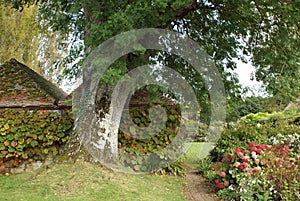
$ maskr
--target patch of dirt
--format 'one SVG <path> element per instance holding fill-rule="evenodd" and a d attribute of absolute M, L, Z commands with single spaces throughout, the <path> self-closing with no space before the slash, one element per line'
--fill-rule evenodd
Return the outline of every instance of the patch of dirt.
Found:
<path fill-rule="evenodd" d="M 185 178 L 186 179 L 186 183 L 184 187 L 184 192 L 185 198 L 189 201 L 217 201 L 217 199 L 213 197 L 215 192 L 213 188 L 200 174 L 199 175 L 197 170 L 192 167 L 187 167 L 187 170 Z"/>

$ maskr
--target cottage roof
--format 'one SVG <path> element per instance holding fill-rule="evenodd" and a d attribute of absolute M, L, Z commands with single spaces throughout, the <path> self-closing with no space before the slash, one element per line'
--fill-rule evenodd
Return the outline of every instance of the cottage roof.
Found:
<path fill-rule="evenodd" d="M 0 66 L 0 107 L 17 107 L 40 106 L 50 106 L 59 101 L 63 100 L 67 97 L 66 93 L 54 84 L 50 82 L 38 73 L 31 69 L 25 65 L 19 62 L 15 59 L 11 59 L 11 60 L 7 62 Z"/>
<path fill-rule="evenodd" d="M 66 97 L 67 95 L 65 92 L 54 84 L 50 82 L 38 73 L 33 70 L 25 65 L 19 62 L 15 59 L 11 59 L 9 62 L 10 64 L 15 66 L 21 69 L 31 77 L 38 85 L 38 86 L 51 96 L 56 100 L 60 100 Z"/>

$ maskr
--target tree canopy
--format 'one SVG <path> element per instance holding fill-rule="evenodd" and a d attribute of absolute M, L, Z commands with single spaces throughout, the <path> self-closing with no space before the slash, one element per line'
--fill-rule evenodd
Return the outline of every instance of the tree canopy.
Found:
<path fill-rule="evenodd" d="M 263 81 L 269 93 L 274 94 L 283 94 L 289 97 L 298 96 L 300 86 L 299 77 L 300 53 L 299 49 L 300 43 L 299 37 L 300 1 L 290 0 L 270 1 L 264 0 L 260 1 L 254 0 L 239 1 L 233 0 L 220 1 L 214 0 L 158 0 L 146 1 L 138 0 L 132 1 L 124 0 L 118 1 L 78 0 L 74 1 L 64 0 L 59 1 L 27 0 L 20 1 L 0 0 L 4 4 L 20 10 L 26 9 L 28 5 L 39 3 L 41 18 L 46 26 L 51 27 L 54 31 L 58 30 L 64 33 L 73 33 L 73 44 L 80 39 L 83 39 L 86 52 L 88 52 L 109 38 L 122 32 L 134 29 L 151 27 L 168 29 L 183 33 L 199 43 L 213 58 L 223 76 L 228 93 L 235 93 L 238 87 L 229 83 L 237 83 L 236 77 L 226 70 L 237 68 L 233 59 L 237 58 L 246 61 L 244 56 L 249 56 L 256 70 L 255 74 L 258 81 Z M 67 61 L 72 63 L 81 49 L 75 45 L 74 50 Z M 79 65 L 65 70 L 68 75 L 76 75 L 79 70 Z"/>

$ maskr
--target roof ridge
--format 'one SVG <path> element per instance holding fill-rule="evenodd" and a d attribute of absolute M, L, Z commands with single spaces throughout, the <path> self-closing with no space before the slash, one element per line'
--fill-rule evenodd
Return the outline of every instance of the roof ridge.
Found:
<path fill-rule="evenodd" d="M 40 74 L 32 69 L 16 60 L 17 59 L 12 58 L 8 63 L 10 63 L 15 66 L 22 70 L 32 78 L 33 81 L 37 83 L 39 87 L 51 96 L 56 100 L 61 100 L 67 97 L 67 93 L 66 93 L 61 89 L 53 83 L 48 80 Z"/>

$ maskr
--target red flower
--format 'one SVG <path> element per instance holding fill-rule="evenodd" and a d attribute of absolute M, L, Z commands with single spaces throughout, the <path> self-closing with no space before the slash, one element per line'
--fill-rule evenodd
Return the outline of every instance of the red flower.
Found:
<path fill-rule="evenodd" d="M 244 156 L 242 159 L 243 162 L 247 162 L 249 157 L 248 156 Z"/>
<path fill-rule="evenodd" d="M 243 170 L 248 167 L 248 163 L 242 162 L 244 163 L 239 164 L 238 168 L 242 170 Z"/>
<path fill-rule="evenodd" d="M 262 144 L 261 148 L 262 146 L 262 149 L 267 150 L 269 149 L 269 146 L 265 144 Z"/>
<path fill-rule="evenodd" d="M 261 149 L 257 149 L 256 152 L 256 153 L 260 155 L 264 153 L 263 152 Z"/>
<path fill-rule="evenodd" d="M 252 151 L 256 152 L 257 150 L 257 148 L 256 147 L 252 147 L 251 150 Z"/>
<path fill-rule="evenodd" d="M 253 142 L 249 142 L 249 146 L 252 147 L 256 146 L 255 145 Z"/>
<path fill-rule="evenodd" d="M 240 148 L 236 148 L 234 151 L 239 157 L 243 157 L 244 153 L 243 155 L 244 150 Z"/>
<path fill-rule="evenodd" d="M 294 169 L 297 165 L 294 163 L 291 164 L 291 169 Z"/>
<path fill-rule="evenodd" d="M 220 172 L 219 175 L 221 177 L 225 177 L 226 175 L 226 173 L 224 172 Z"/>
<path fill-rule="evenodd" d="M 216 178 L 215 183 L 217 186 L 217 187 L 221 189 L 221 188 L 225 188 L 225 185 L 218 180 Z"/>
<path fill-rule="evenodd" d="M 216 171 L 219 169 L 217 167 L 213 165 L 212 167 L 211 165 L 211 170 Z"/>

